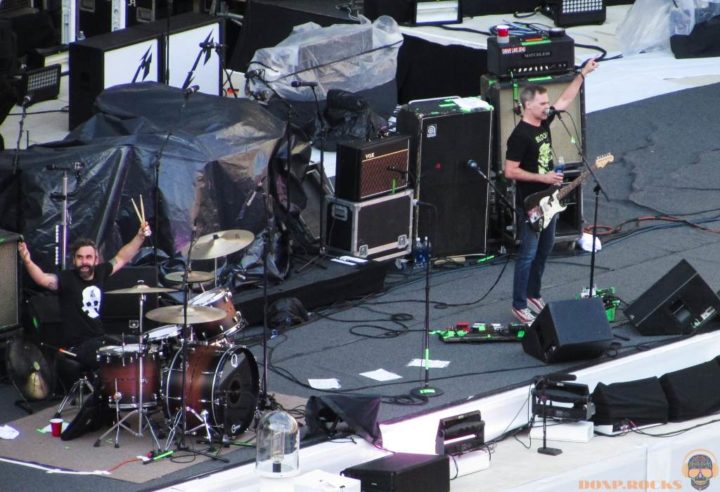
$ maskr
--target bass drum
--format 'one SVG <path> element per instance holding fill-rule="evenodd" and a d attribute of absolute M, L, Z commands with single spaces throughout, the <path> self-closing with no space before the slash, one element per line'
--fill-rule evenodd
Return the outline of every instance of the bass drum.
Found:
<path fill-rule="evenodd" d="M 208 422 L 212 427 L 222 428 L 226 436 L 235 436 L 245 431 L 252 422 L 256 409 L 259 391 L 259 379 L 257 363 L 251 352 L 243 346 L 237 346 L 224 350 L 211 346 L 189 346 L 187 350 L 187 358 L 184 394 L 185 406 L 192 408 L 198 415 L 205 409 L 208 413 Z M 183 351 L 177 351 L 163 379 L 163 391 L 166 415 L 171 418 L 179 411 L 181 400 Z M 198 425 L 203 423 L 191 412 L 187 412 L 188 422 L 193 421 Z"/>

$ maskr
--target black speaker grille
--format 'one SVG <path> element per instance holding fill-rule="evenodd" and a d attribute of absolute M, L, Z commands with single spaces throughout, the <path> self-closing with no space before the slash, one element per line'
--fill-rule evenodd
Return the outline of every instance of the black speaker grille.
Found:
<path fill-rule="evenodd" d="M 13 237 L 8 242 L 7 238 L 3 238 L 3 242 L 0 245 L 0 278 L 2 278 L 2 282 L 0 282 L 0 329 L 15 327 L 19 325 L 19 301 L 17 240 Z"/>

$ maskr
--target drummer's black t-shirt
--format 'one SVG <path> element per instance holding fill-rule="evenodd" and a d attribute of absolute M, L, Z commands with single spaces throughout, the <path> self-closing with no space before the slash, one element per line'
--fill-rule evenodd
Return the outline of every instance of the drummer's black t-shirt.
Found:
<path fill-rule="evenodd" d="M 79 345 L 87 339 L 103 336 L 104 332 L 101 315 L 105 282 L 112 273 L 112 263 L 106 262 L 96 266 L 93 279 L 88 281 L 83 280 L 75 268 L 63 271 L 59 274 L 59 288 L 58 293 L 63 325 L 63 340 L 67 347 L 74 347 Z"/>

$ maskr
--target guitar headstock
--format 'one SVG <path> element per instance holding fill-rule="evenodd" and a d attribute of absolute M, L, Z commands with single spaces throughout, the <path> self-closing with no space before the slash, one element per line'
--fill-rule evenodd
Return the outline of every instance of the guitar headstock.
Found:
<path fill-rule="evenodd" d="M 600 169 L 613 162 L 614 160 L 614 155 L 611 153 L 607 153 L 601 155 L 596 158 L 595 166 Z"/>

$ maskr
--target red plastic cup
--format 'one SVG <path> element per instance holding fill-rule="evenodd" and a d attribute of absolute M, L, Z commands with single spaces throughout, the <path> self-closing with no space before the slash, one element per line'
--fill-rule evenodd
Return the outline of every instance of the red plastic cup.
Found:
<path fill-rule="evenodd" d="M 62 432 L 62 429 L 63 419 L 59 418 L 52 418 L 54 419 L 50 419 L 51 431 L 52 436 L 55 437 L 60 437 Z"/>
<path fill-rule="evenodd" d="M 509 29 L 510 29 L 508 25 L 497 25 L 495 29 L 496 29 L 497 42 L 500 44 L 505 44 L 509 42 Z"/>

